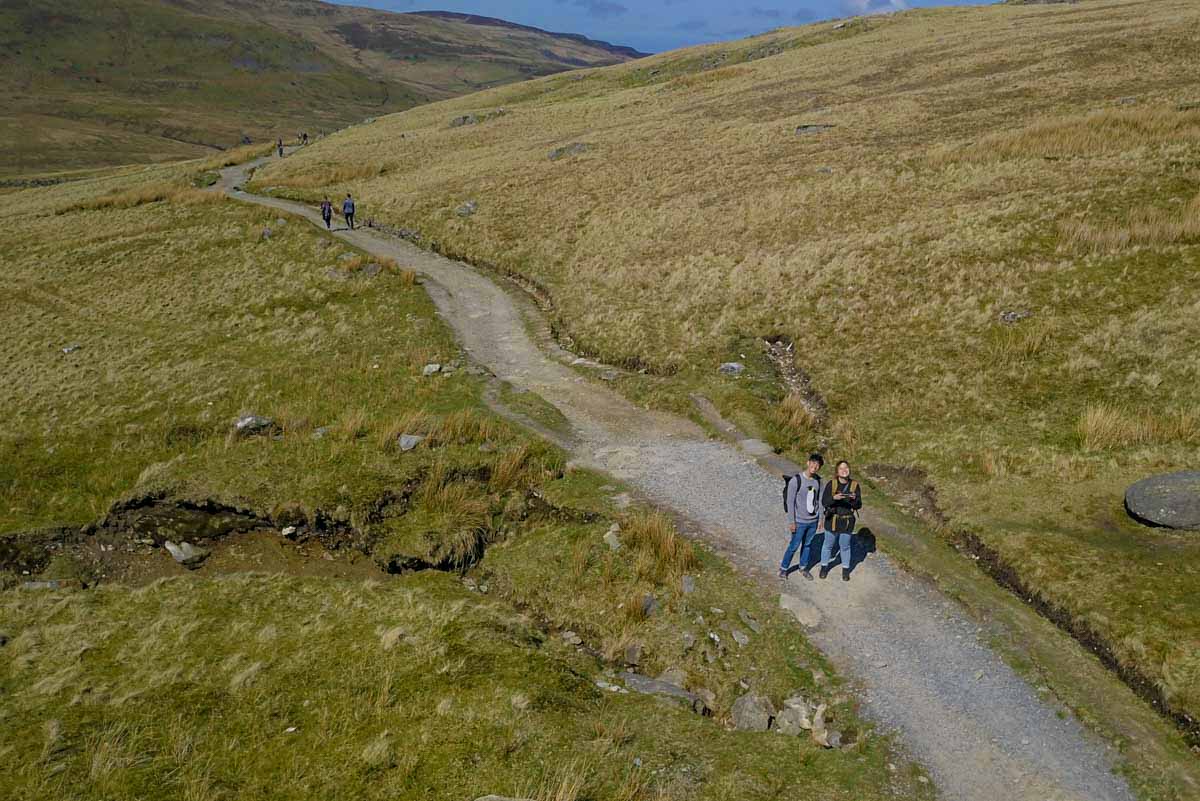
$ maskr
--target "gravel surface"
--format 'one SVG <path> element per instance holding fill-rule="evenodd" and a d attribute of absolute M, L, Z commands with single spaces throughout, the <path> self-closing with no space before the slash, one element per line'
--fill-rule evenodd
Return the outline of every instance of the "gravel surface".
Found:
<path fill-rule="evenodd" d="M 797 576 L 778 586 L 808 610 L 810 639 L 863 688 L 864 712 L 886 730 L 895 732 L 910 754 L 927 768 L 945 798 L 975 801 L 1103 801 L 1134 798 L 1124 781 L 1112 772 L 1113 752 L 1068 715 L 1062 717 L 978 638 L 976 626 L 934 588 L 909 576 L 880 553 L 857 565 L 849 584 L 841 581 L 836 570 L 824 581 L 807 582 Z M 704 537 L 720 542 L 741 564 L 760 565 L 773 574 L 785 541 L 778 479 L 738 446 L 712 440 L 688 420 L 639 409 L 600 383 L 588 380 L 541 350 L 529 334 L 519 304 L 489 278 L 466 266 L 423 251 L 405 242 L 366 230 L 334 235 L 381 257 L 392 257 L 430 277 L 425 287 L 471 357 L 511 384 L 538 393 L 562 412 L 575 429 L 575 459 L 605 470 L 639 488 L 647 497 L 699 524 Z M 317 212 L 300 204 L 234 192 L 234 197 L 301 215 L 318 225 Z M 228 192 L 243 181 L 242 167 L 225 170 L 221 187 Z"/>

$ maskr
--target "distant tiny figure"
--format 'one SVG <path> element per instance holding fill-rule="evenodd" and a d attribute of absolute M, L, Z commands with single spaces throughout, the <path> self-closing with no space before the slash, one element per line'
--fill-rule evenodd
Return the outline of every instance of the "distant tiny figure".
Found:
<path fill-rule="evenodd" d="M 843 460 L 837 463 L 835 477 L 825 487 L 822 499 L 825 516 L 825 532 L 819 576 L 823 579 L 827 577 L 832 563 L 832 550 L 836 540 L 840 555 L 843 581 L 849 581 L 852 564 L 852 539 L 855 529 L 857 512 L 862 508 L 861 491 L 859 483 L 851 479 L 851 469 L 849 463 Z"/>
<path fill-rule="evenodd" d="M 277 142 L 277 148 L 278 155 L 281 159 L 284 154 L 284 146 L 282 138 L 279 138 Z"/>
<path fill-rule="evenodd" d="M 350 193 L 347 193 L 346 198 L 343 202 L 342 207 L 343 214 L 350 230 L 354 230 L 355 204 Z"/>
<path fill-rule="evenodd" d="M 331 221 L 333 214 L 333 205 L 328 197 L 322 201 L 320 208 L 321 217 L 326 225 L 327 230 L 331 229 Z"/>
<path fill-rule="evenodd" d="M 301 141 L 302 145 L 308 145 L 309 141 L 309 137 L 306 131 L 301 134 Z"/>

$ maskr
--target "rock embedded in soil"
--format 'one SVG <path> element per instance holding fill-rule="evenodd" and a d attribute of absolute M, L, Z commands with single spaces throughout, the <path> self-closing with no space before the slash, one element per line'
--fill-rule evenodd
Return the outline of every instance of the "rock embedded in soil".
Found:
<path fill-rule="evenodd" d="M 739 629 L 735 628 L 731 630 L 732 637 L 739 647 L 744 647 L 749 644 L 749 637 Z"/>
<path fill-rule="evenodd" d="M 64 355 L 69 355 L 79 350 L 82 346 L 78 343 L 72 343 L 65 346 L 61 349 Z"/>
<path fill-rule="evenodd" d="M 475 214 L 478 209 L 478 203 L 473 200 L 469 200 L 457 208 L 455 213 L 462 218 L 466 218 Z"/>
<path fill-rule="evenodd" d="M 625 664 L 632 667 L 636 667 L 640 664 L 643 654 L 643 647 L 637 643 L 627 646 L 624 652 L 624 660 Z"/>
<path fill-rule="evenodd" d="M 739 617 L 746 626 L 755 634 L 760 634 L 762 630 L 761 624 L 745 609 L 741 609 L 738 613 Z"/>
<path fill-rule="evenodd" d="M 413 450 L 426 438 L 420 435 L 404 434 L 399 436 L 398 441 L 398 445 L 401 451 L 406 452 Z"/>
<path fill-rule="evenodd" d="M 702 699 L 697 695 L 686 690 L 676 684 L 656 679 L 652 679 L 632 672 L 623 672 L 618 676 L 625 684 L 628 689 L 634 692 L 680 701 L 698 713 L 703 714 L 708 708 Z"/>
<path fill-rule="evenodd" d="M 737 362 L 728 362 L 720 365 L 718 370 L 721 374 L 733 377 L 738 377 L 744 372 L 745 368 L 744 364 Z"/>
<path fill-rule="evenodd" d="M 234 424 L 234 429 L 237 434 L 248 436 L 267 432 L 274 427 L 274 423 L 273 419 L 253 414 L 249 414 L 239 417 Z"/>
<path fill-rule="evenodd" d="M 615 523 L 604 535 L 603 540 L 608 546 L 611 551 L 618 551 L 621 547 L 621 542 L 619 536 L 620 527 Z"/>
<path fill-rule="evenodd" d="M 775 714 L 774 708 L 768 699 L 755 693 L 746 693 L 735 701 L 731 709 L 731 718 L 735 729 L 741 731 L 768 731 Z"/>
<path fill-rule="evenodd" d="M 658 612 L 660 607 L 658 602 L 654 595 L 648 594 L 642 599 L 641 609 L 644 616 L 648 618 L 651 617 Z"/>
<path fill-rule="evenodd" d="M 1125 497 L 1126 509 L 1132 517 L 1145 524 L 1173 529 L 1200 531 L 1200 471 L 1183 471 L 1177 473 L 1152 476 L 1137 482 L 1128 488 Z"/>
<path fill-rule="evenodd" d="M 775 728 L 779 733 L 792 736 L 797 736 L 813 727 L 810 717 L 810 711 L 806 704 L 802 706 L 786 706 L 778 715 L 775 720 Z"/>
<path fill-rule="evenodd" d="M 565 157 L 579 155 L 588 151 L 591 147 L 589 144 L 580 142 L 553 149 L 548 156 L 551 161 L 557 161 Z"/>
<path fill-rule="evenodd" d="M 810 135 L 822 133 L 831 129 L 836 126 L 830 124 L 804 124 L 797 127 L 795 131 L 796 135 Z"/>
<path fill-rule="evenodd" d="M 190 569 L 197 569 L 210 554 L 207 549 L 195 546 L 185 541 L 178 544 L 171 541 L 167 541 L 163 544 L 166 549 L 177 562 Z"/>
<path fill-rule="evenodd" d="M 688 575 L 684 575 L 681 580 L 681 592 L 686 595 L 694 592 L 696 587 L 695 577 Z"/>
<path fill-rule="evenodd" d="M 442 368 L 439 363 L 431 363 L 424 366 L 422 373 L 423 376 L 428 377 L 438 374 Z"/>

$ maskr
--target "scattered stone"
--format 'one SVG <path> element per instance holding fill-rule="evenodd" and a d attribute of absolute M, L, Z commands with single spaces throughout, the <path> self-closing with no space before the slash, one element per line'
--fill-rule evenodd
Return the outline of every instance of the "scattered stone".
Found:
<path fill-rule="evenodd" d="M 744 647 L 749 644 L 749 637 L 744 632 L 734 627 L 731 632 L 732 637 L 739 647 Z"/>
<path fill-rule="evenodd" d="M 1181 530 L 1200 530 L 1200 471 L 1184 471 L 1171 474 L 1152 476 L 1137 482 L 1128 488 L 1125 497 L 1125 506 L 1130 515 L 1143 524 Z"/>
<path fill-rule="evenodd" d="M 816 172 L 820 174 L 831 174 L 835 171 L 830 167 L 821 167 L 817 168 Z"/>
<path fill-rule="evenodd" d="M 469 217 L 476 213 L 478 209 L 478 203 L 473 200 L 469 200 L 457 208 L 455 213 L 459 216 L 465 218 Z"/>
<path fill-rule="evenodd" d="M 570 645 L 577 646 L 581 645 L 583 641 L 581 637 L 574 631 L 569 630 L 562 633 L 562 639 Z"/>
<path fill-rule="evenodd" d="M 286 226 L 287 220 L 283 218 L 277 218 L 275 221 L 276 226 L 281 227 Z"/>
<path fill-rule="evenodd" d="M 602 380 L 611 382 L 616 380 L 619 376 L 618 372 L 614 370 L 606 370 L 600 376 Z"/>
<path fill-rule="evenodd" d="M 601 679 L 597 679 L 594 683 L 599 688 L 611 692 L 628 694 L 629 690 Z"/>
<path fill-rule="evenodd" d="M 436 363 L 431 363 L 424 366 L 421 374 L 425 377 L 429 377 L 438 374 L 442 368 L 440 364 Z"/>
<path fill-rule="evenodd" d="M 681 592 L 686 595 L 694 592 L 696 586 L 694 577 L 690 575 L 683 575 L 681 582 Z"/>
<path fill-rule="evenodd" d="M 649 678 L 635 673 L 625 672 L 618 675 L 629 689 L 635 692 L 684 702 L 695 711 L 702 714 L 708 709 L 705 703 L 698 695 L 685 690 L 680 686 L 674 683 Z"/>
<path fill-rule="evenodd" d="M 206 549 L 195 546 L 185 541 L 178 544 L 171 541 L 167 541 L 163 544 L 166 549 L 177 562 L 190 569 L 197 569 L 211 553 Z"/>
<path fill-rule="evenodd" d="M 293 538 L 297 531 L 297 527 L 290 525 L 285 527 L 281 530 L 281 534 L 286 538 Z"/>
<path fill-rule="evenodd" d="M 25 590 L 45 590 L 52 591 L 82 589 L 82 582 L 76 579 L 57 579 L 55 580 L 40 580 L 26 581 L 21 584 L 21 588 Z"/>
<path fill-rule="evenodd" d="M 670 666 L 658 676 L 658 681 L 682 687 L 687 683 L 687 675 L 685 670 L 677 666 Z"/>
<path fill-rule="evenodd" d="M 741 731 L 767 731 L 775 715 L 775 711 L 769 700 L 763 696 L 752 693 L 747 693 L 736 700 L 731 709 L 731 718 L 735 729 Z"/>
<path fill-rule="evenodd" d="M 363 269 L 363 273 L 369 278 L 373 278 L 379 275 L 382 271 L 382 264 L 372 262 L 366 265 Z"/>
<path fill-rule="evenodd" d="M 780 596 L 780 606 L 792 614 L 801 625 L 807 628 L 814 628 L 822 622 L 823 616 L 819 609 L 814 605 L 796 596 L 785 594 Z"/>
<path fill-rule="evenodd" d="M 840 748 L 842 745 L 842 733 L 837 730 L 830 730 L 827 736 L 828 747 L 834 749 Z"/>
<path fill-rule="evenodd" d="M 820 704 L 814 713 L 812 719 L 811 733 L 813 741 L 825 748 L 830 748 L 829 732 L 826 726 L 825 718 L 827 707 L 825 704 Z"/>
<path fill-rule="evenodd" d="M 316 440 L 320 440 L 324 438 L 329 432 L 330 428 L 326 426 L 322 426 L 315 429 L 312 434 L 312 439 Z"/>
<path fill-rule="evenodd" d="M 268 227 L 264 227 L 261 234 L 261 238 L 265 240 L 269 240 L 272 235 L 272 229 Z"/>
<path fill-rule="evenodd" d="M 795 131 L 796 135 L 809 135 L 818 134 L 829 130 L 836 126 L 830 124 L 802 124 L 797 127 Z"/>
<path fill-rule="evenodd" d="M 398 439 L 398 443 L 399 447 L 402 452 L 407 452 L 416 448 L 421 442 L 425 440 L 424 436 L 408 434 L 401 434 Z"/>
<path fill-rule="evenodd" d="M 553 149 L 548 156 L 551 161 L 557 161 L 565 157 L 574 156 L 584 153 L 591 149 L 591 145 L 584 143 L 571 143 L 573 144 Z"/>
<path fill-rule="evenodd" d="M 624 660 L 625 664 L 632 667 L 636 667 L 640 664 L 643 654 L 643 647 L 639 644 L 635 643 L 626 647 L 624 654 Z"/>
<path fill-rule="evenodd" d="M 841 22 L 833 26 L 832 30 L 839 30 L 843 29 L 847 27 L 848 23 L 844 22 Z"/>
<path fill-rule="evenodd" d="M 810 709 L 806 701 L 803 705 L 789 705 L 785 704 L 785 708 L 777 715 L 775 722 L 775 728 L 779 733 L 792 736 L 798 736 L 804 731 L 811 730 L 812 726 L 810 715 Z"/>
<path fill-rule="evenodd" d="M 1009 324 L 1013 324 L 1029 318 L 1033 316 L 1032 312 L 1027 310 L 1009 310 L 1000 313 L 1000 319 L 1002 323 Z"/>
<path fill-rule="evenodd" d="M 641 610 L 644 616 L 648 618 L 657 613 L 661 607 L 653 594 L 648 594 L 644 596 L 641 605 Z"/>
<path fill-rule="evenodd" d="M 684 632 L 682 636 L 683 647 L 684 653 L 688 653 L 696 645 L 696 637 L 690 632 Z"/>
<path fill-rule="evenodd" d="M 64 355 L 69 355 L 79 350 L 82 346 L 78 343 L 71 343 L 61 349 Z"/>
<path fill-rule="evenodd" d="M 473 114 L 468 114 L 453 118 L 449 124 L 451 128 L 461 127 L 478 124 L 479 120 L 477 116 Z"/>
<path fill-rule="evenodd" d="M 716 607 L 710 607 L 710 612 L 715 616 L 719 617 L 724 615 L 724 610 L 720 608 Z"/>
<path fill-rule="evenodd" d="M 253 414 L 248 414 L 240 417 L 235 421 L 234 426 L 235 432 L 240 435 L 248 436 L 265 433 L 274 428 L 274 423 L 273 419 Z"/>
<path fill-rule="evenodd" d="M 1128 96 L 1117 99 L 1118 104 L 1123 105 L 1132 105 L 1137 103 L 1138 99 L 1136 97 Z"/>
<path fill-rule="evenodd" d="M 613 524 L 603 537 L 603 541 L 607 544 L 611 551 L 618 551 L 621 547 L 621 542 L 619 537 L 620 527 L 618 524 Z"/>
<path fill-rule="evenodd" d="M 718 369 L 719 373 L 729 376 L 736 377 L 740 376 L 745 370 L 744 364 L 737 362 L 728 362 L 720 365 Z"/>
<path fill-rule="evenodd" d="M 741 609 L 738 613 L 739 617 L 746 626 L 755 634 L 760 634 L 762 630 L 761 624 L 745 609 Z"/>
<path fill-rule="evenodd" d="M 352 276 L 348 271 L 342 270 L 335 268 L 331 268 L 326 271 L 325 276 L 333 280 L 342 281 L 350 280 Z"/>

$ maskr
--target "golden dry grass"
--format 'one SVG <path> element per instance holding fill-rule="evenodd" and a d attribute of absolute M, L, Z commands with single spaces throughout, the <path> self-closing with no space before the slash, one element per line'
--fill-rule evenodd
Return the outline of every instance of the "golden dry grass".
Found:
<path fill-rule="evenodd" d="M 1096 628 L 1122 659 L 1169 684 L 1165 697 L 1199 715 L 1200 583 L 1187 566 L 1200 557 L 1196 542 L 1172 542 L 1185 553 L 1164 561 L 1122 510 L 1123 487 L 1144 474 L 1194 465 L 1195 446 L 1184 427 L 1106 431 L 1097 418 L 1080 428 L 1089 407 L 1186 410 L 1200 405 L 1200 242 L 1196 235 L 1200 155 L 1200 52 L 1186 33 L 1200 23 L 1200 7 L 1188 0 L 1095 0 L 1078 4 L 927 9 L 856 21 L 842 29 L 823 23 L 488 92 L 391 116 L 367 130 L 351 130 L 259 174 L 259 182 L 304 197 L 352 190 L 380 221 L 415 229 L 444 248 L 536 280 L 552 296 L 561 328 L 587 353 L 619 363 L 634 359 L 668 380 L 647 379 L 632 390 L 673 409 L 688 391 L 711 391 L 735 420 L 743 410 L 713 374 L 719 362 L 740 356 L 729 344 L 774 333 L 792 338 L 803 367 L 830 406 L 829 434 L 839 452 L 860 461 L 918 465 L 928 470 L 953 525 L 968 525 L 1011 561 L 1029 585 Z M 800 452 L 814 444 L 806 418 L 787 399 L 761 416 Z M 1081 500 L 1069 516 L 1044 473 L 1056 463 L 1072 466 L 1061 478 Z M 457 114 L 503 107 L 509 113 L 468 129 L 446 127 Z M 327 176 L 345 161 L 386 172 L 330 184 Z M 551 149 L 586 142 L 585 152 L 551 161 Z M 453 211 L 467 199 L 478 202 L 478 212 L 465 220 Z M 1006 311 L 1032 314 L 1010 325 L 1000 321 Z M 834 127 L 797 135 L 805 124 Z"/>

